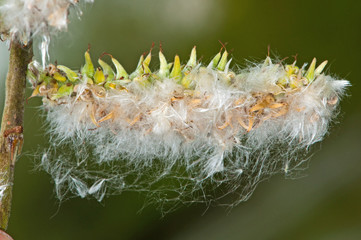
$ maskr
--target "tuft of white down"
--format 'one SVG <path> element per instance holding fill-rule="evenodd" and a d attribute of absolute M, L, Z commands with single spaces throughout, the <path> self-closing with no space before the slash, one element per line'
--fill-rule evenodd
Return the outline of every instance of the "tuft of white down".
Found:
<path fill-rule="evenodd" d="M 11 35 L 20 39 L 25 45 L 29 41 L 31 37 L 36 35 L 47 36 L 53 31 L 66 30 L 68 23 L 68 19 L 69 7 L 78 3 L 78 0 L 3 0 L 0 8 L 0 12 L 5 28 L 9 30 Z M 87 2 L 92 2 L 92 0 L 84 0 Z"/>
<path fill-rule="evenodd" d="M 51 147 L 42 160 L 42 167 L 53 176 L 59 198 L 70 192 L 81 197 L 92 195 L 101 201 L 106 193 L 110 194 L 128 190 L 147 191 L 156 200 L 161 200 L 162 204 L 177 201 L 202 201 L 218 200 L 232 193 L 236 193 L 236 200 L 227 200 L 236 203 L 247 199 L 260 181 L 276 173 L 283 172 L 289 175 L 302 168 L 307 158 L 307 150 L 313 144 L 323 139 L 332 120 L 336 116 L 338 103 L 350 82 L 321 74 L 311 83 L 296 90 L 282 88 L 276 82 L 285 74 L 283 67 L 276 63 L 268 66 L 258 65 L 241 71 L 241 74 L 226 77 L 228 73 L 202 67 L 194 68 L 189 75 L 196 80 L 194 89 L 185 89 L 173 79 L 166 78 L 153 82 L 152 86 L 144 87 L 136 81 L 129 83 L 124 91 L 110 90 L 103 94 L 94 94 L 94 90 L 88 84 L 82 83 L 75 87 L 78 95 L 62 99 L 60 105 L 44 99 L 51 136 Z M 215 196 L 208 196 L 210 191 L 216 191 Z M 75 152 L 70 151 L 68 147 L 75 148 Z M 93 98 L 86 97 L 93 92 Z"/>

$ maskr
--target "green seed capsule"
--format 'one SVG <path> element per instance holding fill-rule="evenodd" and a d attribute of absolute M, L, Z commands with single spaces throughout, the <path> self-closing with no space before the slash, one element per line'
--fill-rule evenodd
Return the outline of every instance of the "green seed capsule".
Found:
<path fill-rule="evenodd" d="M 83 76 L 88 76 L 86 77 L 92 78 L 94 76 L 94 72 L 95 72 L 93 64 L 91 60 L 91 58 L 89 52 L 89 48 L 85 53 L 85 65 L 82 67 L 81 72 Z"/>
<path fill-rule="evenodd" d="M 66 76 L 70 82 L 75 82 L 78 78 L 78 77 L 77 73 L 76 73 L 67 67 L 62 65 L 58 65 L 57 68 L 65 73 Z"/>
<path fill-rule="evenodd" d="M 146 64 L 148 67 L 151 61 L 151 50 L 145 59 L 144 58 L 143 64 Z"/>
<path fill-rule="evenodd" d="M 67 84 L 60 86 L 59 88 L 56 93 L 57 94 L 54 94 L 51 98 L 51 100 L 55 100 L 63 97 L 70 96 L 73 92 L 73 85 L 71 84 L 67 85 Z"/>
<path fill-rule="evenodd" d="M 120 63 L 115 58 L 111 57 L 111 59 L 113 63 L 116 68 L 117 73 L 116 74 L 116 78 L 117 80 L 122 79 L 127 79 L 128 77 L 128 75 L 126 71 Z"/>
<path fill-rule="evenodd" d="M 97 68 L 97 69 L 94 75 L 94 80 L 96 84 L 101 84 L 105 82 L 105 76 L 103 72 L 100 68 Z"/>
<path fill-rule="evenodd" d="M 270 57 L 268 56 L 267 56 L 262 67 L 263 67 L 263 68 L 271 65 L 272 63 L 272 61 Z"/>
<path fill-rule="evenodd" d="M 152 73 L 149 67 L 149 65 L 151 61 L 151 51 L 150 51 L 146 58 L 144 60 L 142 64 L 143 70 L 143 74 L 150 74 Z"/>
<path fill-rule="evenodd" d="M 138 64 L 135 71 L 134 72 L 130 74 L 129 78 L 132 79 L 138 76 L 140 76 L 144 73 L 143 68 L 144 57 L 142 54 L 139 60 Z"/>
<path fill-rule="evenodd" d="M 53 78 L 49 76 L 46 72 L 43 72 L 41 73 L 39 78 L 40 82 L 45 82 L 43 83 L 49 84 L 53 79 Z"/>
<path fill-rule="evenodd" d="M 187 89 L 192 88 L 194 87 L 194 83 L 189 72 L 187 74 L 186 72 L 183 78 L 182 77 L 181 84 Z"/>
<path fill-rule="evenodd" d="M 315 69 L 315 76 L 317 76 L 321 74 L 326 65 L 327 65 L 328 61 L 327 60 L 323 62 Z"/>
<path fill-rule="evenodd" d="M 186 65 L 186 69 L 188 67 L 192 68 L 195 68 L 197 64 L 196 59 L 196 46 L 194 46 L 191 52 L 191 55 L 189 60 Z"/>
<path fill-rule="evenodd" d="M 67 78 L 63 76 L 63 75 L 58 72 L 55 72 L 52 77 L 56 80 L 60 82 L 64 82 L 68 79 Z"/>
<path fill-rule="evenodd" d="M 212 59 L 207 68 L 215 69 L 216 68 L 219 61 L 221 57 L 221 53 L 220 52 Z"/>
<path fill-rule="evenodd" d="M 107 76 L 107 81 L 115 79 L 114 78 L 115 74 L 113 70 L 110 65 L 103 61 L 104 60 L 98 59 L 98 62 L 101 67 L 102 67 L 104 75 Z"/>
<path fill-rule="evenodd" d="M 179 80 L 181 76 L 181 70 L 180 59 L 178 55 L 176 55 L 175 58 L 173 68 L 170 74 L 170 78 L 176 78 L 174 79 Z"/>
<path fill-rule="evenodd" d="M 142 67 L 143 65 L 143 74 L 151 74 L 152 73 L 148 65 L 144 62 L 143 63 Z"/>
<path fill-rule="evenodd" d="M 159 51 L 160 68 L 158 74 L 159 77 L 164 78 L 168 77 L 169 75 L 169 69 L 170 67 L 168 65 L 165 57 L 161 51 Z"/>
<path fill-rule="evenodd" d="M 226 49 L 222 55 L 221 59 L 218 64 L 216 68 L 220 71 L 224 71 L 225 68 L 227 63 L 228 51 L 227 53 Z"/>
<path fill-rule="evenodd" d="M 314 80 L 315 76 L 315 70 L 316 62 L 316 58 L 314 58 L 311 63 L 309 68 L 305 75 L 305 76 L 308 80 L 309 84 L 310 83 Z"/>

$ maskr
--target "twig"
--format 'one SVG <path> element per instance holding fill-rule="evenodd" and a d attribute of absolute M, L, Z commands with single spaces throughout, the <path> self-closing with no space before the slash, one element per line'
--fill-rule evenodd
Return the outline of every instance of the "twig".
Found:
<path fill-rule="evenodd" d="M 14 173 L 14 167 L 16 158 L 20 153 L 23 142 L 23 128 L 24 106 L 25 98 L 26 76 L 27 66 L 33 56 L 32 45 L 31 43 L 25 46 L 24 46 L 16 40 L 12 40 L 10 46 L 10 51 L 9 68 L 6 80 L 6 92 L 5 103 L 1 125 L 0 138 L 0 228 L 6 230 L 10 215 L 12 192 Z"/>

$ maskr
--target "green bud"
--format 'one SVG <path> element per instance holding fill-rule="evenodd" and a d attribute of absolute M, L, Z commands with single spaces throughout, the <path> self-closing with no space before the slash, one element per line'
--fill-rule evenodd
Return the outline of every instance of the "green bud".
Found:
<path fill-rule="evenodd" d="M 69 96 L 73 93 L 73 85 L 71 84 L 67 85 L 67 84 L 60 86 L 59 88 L 56 93 L 57 94 L 54 94 L 51 98 L 51 100 L 54 100 L 58 99 L 62 97 Z"/>
<path fill-rule="evenodd" d="M 117 80 L 122 79 L 127 79 L 128 77 L 128 75 L 126 71 L 123 67 L 115 58 L 111 57 L 111 59 L 116 68 L 117 73 L 116 74 L 116 78 Z"/>
<path fill-rule="evenodd" d="M 189 60 L 186 65 L 186 68 L 189 67 L 193 68 L 196 67 L 197 64 L 196 59 L 196 46 L 194 46 L 191 52 L 191 55 Z"/>
<path fill-rule="evenodd" d="M 193 87 L 193 84 L 194 86 L 191 76 L 190 78 L 190 74 L 184 74 L 186 75 L 182 78 L 181 83 L 184 87 L 188 89 Z"/>
<path fill-rule="evenodd" d="M 270 57 L 268 56 L 267 56 L 262 67 L 263 67 L 263 68 L 271 65 L 272 63 L 272 61 Z"/>
<path fill-rule="evenodd" d="M 58 65 L 57 68 L 65 73 L 65 74 L 69 81 L 74 82 L 78 79 L 78 77 L 77 73 L 76 73 L 67 67 L 62 65 Z"/>
<path fill-rule="evenodd" d="M 181 75 L 181 70 L 180 59 L 178 55 L 176 55 L 175 58 L 173 68 L 170 74 L 170 78 L 174 78 L 178 80 L 180 79 Z"/>
<path fill-rule="evenodd" d="M 221 57 L 221 53 L 220 52 L 212 59 L 207 68 L 215 69 L 216 68 L 219 61 Z"/>
<path fill-rule="evenodd" d="M 39 80 L 40 78 L 40 82 L 44 82 L 44 83 L 48 84 L 54 79 L 47 74 L 48 73 L 42 72 L 40 75 Z"/>
<path fill-rule="evenodd" d="M 315 76 L 317 76 L 321 74 L 326 65 L 327 65 L 328 61 L 327 60 L 323 62 L 315 69 Z"/>
<path fill-rule="evenodd" d="M 96 84 L 100 84 L 104 83 L 105 79 L 105 77 L 103 71 L 99 68 L 98 67 L 94 75 L 94 80 Z"/>
<path fill-rule="evenodd" d="M 227 63 L 228 52 L 225 50 L 216 68 L 220 71 L 224 71 L 225 68 Z"/>
<path fill-rule="evenodd" d="M 147 65 L 144 61 L 143 63 L 143 74 L 151 74 L 152 73 L 149 67 L 149 65 Z"/>
<path fill-rule="evenodd" d="M 108 76 L 107 77 L 107 80 L 113 80 L 115 75 L 114 71 L 113 70 L 110 65 L 103 61 L 104 60 L 98 59 L 98 62 L 101 67 L 102 67 L 104 75 Z"/>
<path fill-rule="evenodd" d="M 145 59 L 144 58 L 143 64 L 146 64 L 148 67 L 151 61 L 151 50 Z"/>
<path fill-rule="evenodd" d="M 64 82 L 68 79 L 67 78 L 63 76 L 63 75 L 58 72 L 55 72 L 52 76 L 54 79 L 60 82 Z"/>
<path fill-rule="evenodd" d="M 142 54 L 139 60 L 138 64 L 135 71 L 129 76 L 131 80 L 132 79 L 135 78 L 137 76 L 138 76 L 142 75 L 144 71 L 143 72 L 143 67 L 144 57 Z"/>
<path fill-rule="evenodd" d="M 91 78 L 94 76 L 94 68 L 89 52 L 89 48 L 85 53 L 85 65 L 82 67 L 81 72 L 82 75 Z"/>
<path fill-rule="evenodd" d="M 309 68 L 305 75 L 305 76 L 308 80 L 309 84 L 310 83 L 314 80 L 315 76 L 315 70 L 316 62 L 316 58 L 314 58 L 311 63 Z"/>
<path fill-rule="evenodd" d="M 165 57 L 161 51 L 159 51 L 160 68 L 158 74 L 161 78 L 164 78 L 169 76 L 169 68 Z"/>

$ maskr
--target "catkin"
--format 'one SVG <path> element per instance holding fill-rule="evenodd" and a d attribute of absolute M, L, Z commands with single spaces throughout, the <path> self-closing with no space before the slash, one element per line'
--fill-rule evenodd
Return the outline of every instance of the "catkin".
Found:
<path fill-rule="evenodd" d="M 345 80 L 338 80 L 322 73 L 327 61 L 317 66 L 315 58 L 308 67 L 297 68 L 296 61 L 292 64 L 274 63 L 268 56 L 264 62 L 236 71 L 231 70 L 227 51 L 220 52 L 206 66 L 196 60 L 196 48 L 192 49 L 190 59 L 182 66 L 178 55 L 172 63 L 168 63 L 163 53 L 159 51 L 160 69 L 154 72 L 148 68 L 153 54 L 142 55 L 135 71 L 129 74 L 113 56 L 109 55 L 115 69 L 104 61 L 106 54 L 98 60 L 100 67 L 94 67 L 88 50 L 85 54 L 85 64 L 78 72 L 61 65 L 50 65 L 43 69 L 35 61 L 29 65 L 28 78 L 35 90 L 31 97 L 42 96 L 52 144 L 43 156 L 41 165 L 54 179 L 59 199 L 70 193 L 83 197 L 92 196 L 101 201 L 106 194 L 115 194 L 127 190 L 146 191 L 155 199 L 163 203 L 175 201 L 209 201 L 222 199 L 231 193 L 237 196 L 234 204 L 247 199 L 260 181 L 276 173 L 283 172 L 287 175 L 295 173 L 305 165 L 308 150 L 311 145 L 323 139 L 331 122 L 337 115 L 337 107 L 349 82 Z M 69 147 L 76 150 L 69 153 Z"/>

